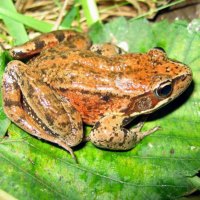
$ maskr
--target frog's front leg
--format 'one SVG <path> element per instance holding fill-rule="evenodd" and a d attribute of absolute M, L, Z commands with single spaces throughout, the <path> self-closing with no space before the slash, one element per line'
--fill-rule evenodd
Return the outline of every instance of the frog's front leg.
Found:
<path fill-rule="evenodd" d="M 75 158 L 74 154 L 71 147 L 78 145 L 82 140 L 83 134 L 82 125 L 82 121 L 79 113 L 67 102 L 62 102 L 58 100 L 50 88 L 45 84 L 36 79 L 33 74 L 29 73 L 25 64 L 19 61 L 13 61 L 8 64 L 5 72 L 3 78 L 2 95 L 3 93 L 3 104 L 4 110 L 8 117 L 21 128 L 33 135 L 43 139 L 57 144 L 69 151 L 71 155 Z"/>
<path fill-rule="evenodd" d="M 121 48 L 113 44 L 109 43 L 104 43 L 106 44 L 93 44 L 90 48 L 91 51 L 101 55 L 103 56 L 110 57 L 121 54 L 125 54 L 126 52 Z"/>
<path fill-rule="evenodd" d="M 113 150 L 128 150 L 132 148 L 140 141 L 146 136 L 160 129 L 159 128 L 158 126 L 144 132 L 141 132 L 142 126 L 143 128 L 144 121 L 140 122 L 136 127 L 132 128 L 129 130 L 123 127 L 129 123 L 131 118 L 131 117 L 115 114 L 111 114 L 103 117 L 94 125 L 90 134 L 89 139 L 94 145 L 99 147 L 101 148 Z"/>
<path fill-rule="evenodd" d="M 61 43 L 65 43 L 64 46 L 68 46 L 70 48 L 84 49 L 88 49 L 91 45 L 91 43 L 88 37 L 84 34 L 79 33 L 75 31 L 69 30 L 58 30 L 56 31 L 51 31 L 53 32 L 43 34 L 21 45 L 17 46 L 14 47 L 9 50 L 10 55 L 14 58 L 17 59 L 21 59 L 26 58 L 39 53 L 43 50 L 46 49 L 51 48 Z"/>

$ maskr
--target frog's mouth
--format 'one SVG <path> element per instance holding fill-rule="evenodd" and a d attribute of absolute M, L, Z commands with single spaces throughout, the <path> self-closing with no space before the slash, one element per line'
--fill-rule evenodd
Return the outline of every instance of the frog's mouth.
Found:
<path fill-rule="evenodd" d="M 47 127 L 48 126 L 44 123 L 43 122 L 37 115 L 34 111 L 29 105 L 26 99 L 22 94 L 21 97 L 22 107 L 25 113 L 30 116 L 33 121 L 34 124 L 33 125 L 37 127 L 42 128 L 44 132 L 45 131 L 47 134 L 51 135 L 59 137 L 57 136 L 60 136 Z"/>

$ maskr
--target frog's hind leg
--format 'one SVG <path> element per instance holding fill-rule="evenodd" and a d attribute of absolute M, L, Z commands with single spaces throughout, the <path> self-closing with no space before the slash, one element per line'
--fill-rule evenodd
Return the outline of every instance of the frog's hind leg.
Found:
<path fill-rule="evenodd" d="M 16 59 L 20 59 L 27 58 L 33 55 L 40 53 L 42 50 L 54 47 L 55 46 L 62 42 L 65 42 L 67 47 L 71 48 L 84 49 L 88 49 L 91 45 L 90 41 L 86 35 L 70 30 L 58 30 L 49 33 L 43 34 L 27 42 L 22 45 L 16 46 L 12 48 L 11 48 L 9 52 L 12 57 Z"/>
<path fill-rule="evenodd" d="M 123 126 L 128 125 L 126 124 L 130 122 L 131 117 L 120 115 L 122 114 L 111 114 L 103 117 L 95 124 L 90 134 L 89 138 L 92 143 L 98 147 L 113 150 L 128 150 L 132 148 L 141 140 L 146 136 L 160 129 L 158 126 L 144 132 L 141 132 L 142 126 L 143 128 L 144 121 L 140 123 L 135 127 L 129 130 L 124 128 Z"/>
<path fill-rule="evenodd" d="M 11 61 L 8 65 L 4 74 L 3 79 L 2 91 L 3 97 L 3 103 L 4 111 L 11 120 L 24 130 L 33 135 L 37 137 L 57 144 L 67 150 L 72 156 L 76 161 L 73 151 L 71 147 L 75 146 L 81 142 L 83 133 L 81 125 L 80 127 L 81 122 L 72 122 L 72 118 L 65 110 L 58 99 L 53 95 L 51 90 L 43 85 L 36 86 L 34 80 L 22 73 L 23 69 L 26 65 L 19 61 Z M 28 106 L 31 98 L 36 105 L 32 105 L 31 108 Z M 46 104 L 45 108 L 41 108 L 41 103 Z M 24 97 L 21 93 L 26 94 Z M 24 77 L 22 81 L 20 77 Z M 51 104 L 53 100 L 53 106 Z M 78 115 L 76 120 L 78 121 Z M 38 96 L 35 94 L 39 93 Z"/>

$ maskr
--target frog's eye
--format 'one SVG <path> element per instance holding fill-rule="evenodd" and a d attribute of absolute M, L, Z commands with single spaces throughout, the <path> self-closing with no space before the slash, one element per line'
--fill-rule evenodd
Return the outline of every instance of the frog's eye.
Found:
<path fill-rule="evenodd" d="M 164 98 L 170 95 L 172 91 L 173 87 L 172 89 L 172 82 L 170 81 L 166 81 L 168 82 L 161 83 L 159 87 L 155 90 L 155 93 L 157 97 Z"/>
<path fill-rule="evenodd" d="M 164 49 L 161 47 L 155 47 L 152 49 L 156 49 L 162 51 L 164 53 L 166 53 Z"/>

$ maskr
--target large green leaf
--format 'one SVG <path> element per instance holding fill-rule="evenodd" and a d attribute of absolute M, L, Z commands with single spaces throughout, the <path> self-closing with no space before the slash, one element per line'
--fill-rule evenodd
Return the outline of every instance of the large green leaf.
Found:
<path fill-rule="evenodd" d="M 139 51 L 144 52 L 155 46 L 160 46 L 164 48 L 170 57 L 181 61 L 189 65 L 192 69 L 194 77 L 194 81 L 187 91 L 176 100 L 152 115 L 145 125 L 144 129 L 150 128 L 156 125 L 160 125 L 163 129 L 147 137 L 132 150 L 125 152 L 115 152 L 102 150 L 94 147 L 90 142 L 75 149 L 75 153 L 79 160 L 79 164 L 75 164 L 70 155 L 64 150 L 55 145 L 37 139 L 22 131 L 13 124 L 8 127 L 9 138 L 3 139 L 0 143 L 0 189 L 1 189 L 20 199 L 114 199 L 150 199 L 154 200 L 159 199 L 175 199 L 198 188 L 189 178 L 193 178 L 200 168 L 200 127 L 199 123 L 200 87 L 200 59 L 199 48 L 200 40 L 199 25 L 198 21 L 189 25 L 185 22 L 181 21 L 177 21 L 171 24 L 165 21 L 160 22 L 155 24 L 151 24 L 144 20 L 127 21 L 123 18 L 119 18 L 105 25 L 98 24 L 92 28 L 90 35 L 94 41 L 99 42 L 110 41 L 127 46 L 131 52 Z M 90 127 L 86 127 L 86 131 L 89 131 Z"/>

